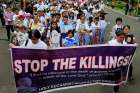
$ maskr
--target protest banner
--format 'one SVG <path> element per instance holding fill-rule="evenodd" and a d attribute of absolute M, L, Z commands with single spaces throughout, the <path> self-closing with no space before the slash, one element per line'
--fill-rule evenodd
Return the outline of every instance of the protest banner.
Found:
<path fill-rule="evenodd" d="M 30 49 L 12 48 L 11 51 L 12 62 L 15 79 L 16 85 L 17 93 L 45 93 L 57 90 L 84 86 L 98 84 L 109 85 L 113 86 L 115 85 L 119 85 L 127 81 L 127 77 L 129 66 L 131 63 L 135 53 L 136 47 L 135 45 L 115 46 L 102 45 L 99 45 L 95 46 L 91 46 L 77 47 L 71 48 L 49 49 L 45 49 L 47 50 L 39 49 Z"/>

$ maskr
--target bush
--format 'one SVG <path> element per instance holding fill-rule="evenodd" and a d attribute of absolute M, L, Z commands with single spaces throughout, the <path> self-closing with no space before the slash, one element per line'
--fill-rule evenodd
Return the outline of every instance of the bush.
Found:
<path fill-rule="evenodd" d="M 122 1 L 118 1 L 115 3 L 115 7 L 122 9 L 124 9 L 126 4 L 126 3 Z"/>

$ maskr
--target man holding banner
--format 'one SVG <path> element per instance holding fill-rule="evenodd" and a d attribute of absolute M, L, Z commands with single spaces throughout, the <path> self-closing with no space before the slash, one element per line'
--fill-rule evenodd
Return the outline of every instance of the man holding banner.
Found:
<path fill-rule="evenodd" d="M 117 29 L 115 35 L 116 33 L 116 39 L 113 39 L 107 43 L 111 44 L 109 45 L 120 45 L 127 44 L 125 41 L 125 34 L 123 30 L 121 29 Z M 118 93 L 119 89 L 119 86 L 114 86 L 114 90 L 113 93 Z"/>
<path fill-rule="evenodd" d="M 128 45 L 125 41 L 124 43 L 125 35 L 121 29 L 117 29 L 116 33 L 116 37 L 112 40 L 107 43 L 109 44 L 104 44 L 92 45 L 93 43 L 86 44 L 86 46 L 59 47 L 54 49 L 50 48 L 48 49 L 46 44 L 40 40 L 41 36 L 39 30 L 32 31 L 32 38 L 27 40 L 23 45 L 18 47 L 10 43 L 10 47 L 12 47 L 11 52 L 12 61 L 15 80 L 16 88 L 17 93 L 44 93 L 59 90 L 79 87 L 86 86 L 90 86 L 96 84 L 114 86 L 114 92 L 117 93 L 121 84 L 127 82 L 127 78 L 129 70 L 128 70 L 132 61 L 136 49 L 136 45 Z M 65 21 L 62 16 L 62 18 L 57 18 L 56 14 L 48 17 L 48 14 L 54 14 L 50 11 L 52 3 L 45 4 L 48 5 L 48 10 L 43 14 L 47 13 L 46 18 L 44 21 L 46 20 L 45 24 L 48 28 L 46 32 L 51 29 L 50 22 L 55 21 L 59 24 L 61 32 L 61 38 L 63 33 L 62 33 L 64 29 L 61 29 L 61 22 L 67 21 L 65 25 L 70 22 L 71 17 L 68 12 L 71 12 L 67 8 L 71 7 L 71 10 L 73 7 L 73 11 L 78 11 L 74 14 L 76 19 L 74 22 L 77 26 L 78 22 L 76 20 L 79 20 L 79 16 L 87 12 L 82 11 L 82 7 L 70 5 L 67 3 L 61 6 L 58 10 L 58 15 L 67 15 Z M 80 45 L 84 45 L 86 39 L 81 36 L 79 41 Z M 80 0 L 82 5 L 88 0 Z M 100 22 L 97 26 L 98 29 L 103 26 L 103 23 L 100 27 Z M 70 39 L 69 42 L 75 44 L 76 40 L 71 41 Z M 83 22 L 89 21 L 87 17 Z M 87 6 L 85 4 L 83 7 L 85 10 Z M 87 41 L 91 41 L 91 38 L 88 38 Z M 40 15 L 41 14 L 36 14 L 32 16 Z M 99 17 L 97 21 L 101 21 Z M 72 30 L 76 28 L 72 26 Z M 64 10 L 67 10 L 62 13 L 60 13 Z M 61 2 L 57 4 L 61 5 Z M 74 33 L 70 33 L 70 36 Z M 58 19 L 57 21 L 53 19 Z M 93 18 L 95 18 L 93 14 Z M 35 17 L 33 20 L 35 21 Z M 96 6 L 98 8 L 100 7 Z M 69 24 L 72 25 L 72 23 Z"/>

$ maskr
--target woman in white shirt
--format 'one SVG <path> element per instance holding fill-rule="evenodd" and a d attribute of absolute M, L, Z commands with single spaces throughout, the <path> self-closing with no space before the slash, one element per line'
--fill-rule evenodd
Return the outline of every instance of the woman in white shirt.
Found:
<path fill-rule="evenodd" d="M 49 44 L 51 48 L 55 48 L 60 47 L 60 36 L 61 38 L 60 30 L 58 26 L 57 22 L 53 21 L 51 24 L 50 30 L 48 30 L 47 37 L 49 40 Z"/>

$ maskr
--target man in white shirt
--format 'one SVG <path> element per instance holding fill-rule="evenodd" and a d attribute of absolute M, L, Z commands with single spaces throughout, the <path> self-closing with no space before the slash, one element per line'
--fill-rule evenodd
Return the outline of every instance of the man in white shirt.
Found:
<path fill-rule="evenodd" d="M 111 36 L 113 39 L 116 35 L 115 36 L 115 31 L 120 28 L 123 28 L 123 22 L 122 18 L 118 17 L 117 19 L 116 17 L 116 24 L 117 25 L 113 26 L 111 34 Z"/>
<path fill-rule="evenodd" d="M 118 45 L 122 45 L 127 44 L 125 41 L 125 36 L 126 36 L 122 29 L 120 29 L 116 30 L 116 31 L 115 35 L 116 33 L 116 38 L 109 41 L 108 44 L 110 45 L 114 45 L 114 46 Z M 118 86 L 114 86 L 113 89 L 113 93 L 118 93 L 119 91 L 119 84 Z"/>
<path fill-rule="evenodd" d="M 127 44 L 125 41 L 125 34 L 122 29 L 120 29 L 116 30 L 116 31 L 115 35 L 116 33 L 116 38 L 109 41 L 108 44 L 113 45 L 118 45 Z"/>

